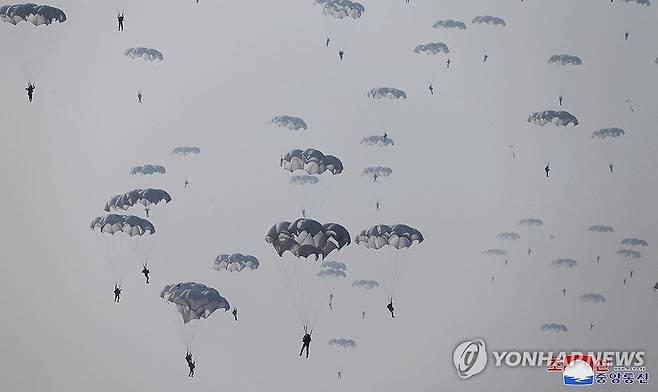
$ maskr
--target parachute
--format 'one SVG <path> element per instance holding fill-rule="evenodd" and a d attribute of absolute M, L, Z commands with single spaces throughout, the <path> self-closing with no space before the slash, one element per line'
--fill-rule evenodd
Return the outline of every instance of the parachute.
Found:
<path fill-rule="evenodd" d="M 365 7 L 360 3 L 347 0 L 314 0 L 315 4 L 319 4 L 323 5 L 322 10 L 323 14 L 339 19 L 349 18 L 356 19 L 360 18 L 365 11 Z"/>
<path fill-rule="evenodd" d="M 176 147 L 172 150 L 171 154 L 173 155 L 186 156 L 192 154 L 198 154 L 200 153 L 200 149 L 199 147 L 179 146 L 181 147 Z"/>
<path fill-rule="evenodd" d="M 622 0 L 626 3 L 635 4 L 639 5 L 650 6 L 650 0 Z"/>
<path fill-rule="evenodd" d="M 527 121 L 536 125 L 543 126 L 546 124 L 551 123 L 557 126 L 565 126 L 570 125 L 577 126 L 579 123 L 576 117 L 570 113 L 566 111 L 557 111 L 548 110 L 540 112 L 536 112 L 530 115 Z"/>
<path fill-rule="evenodd" d="M 505 21 L 501 18 L 495 16 L 491 16 L 488 15 L 484 16 L 476 16 L 472 21 L 473 24 L 483 24 L 502 27 L 506 26 L 506 25 Z"/>
<path fill-rule="evenodd" d="M 356 347 L 356 343 L 353 339 L 343 338 L 335 338 L 333 339 L 332 339 L 328 342 L 330 346 L 333 346 L 341 348 L 354 348 Z"/>
<path fill-rule="evenodd" d="M 626 238 L 621 241 L 621 245 L 634 246 L 640 246 L 644 247 L 648 246 L 648 245 L 647 241 L 641 239 L 635 238 Z"/>
<path fill-rule="evenodd" d="M 418 54 L 423 53 L 430 55 L 447 54 L 450 52 L 446 44 L 439 42 L 435 42 L 437 43 L 420 44 L 415 47 L 414 52 Z"/>
<path fill-rule="evenodd" d="M 199 283 L 191 282 L 181 282 L 181 283 L 165 285 L 161 291 L 160 296 L 166 303 L 175 305 L 176 313 L 181 315 L 182 323 L 177 323 L 181 328 L 181 333 L 188 352 L 192 352 L 194 341 L 196 336 L 199 332 L 200 322 L 207 323 L 206 319 L 219 309 L 226 311 L 230 310 L 230 303 L 215 289 Z"/>
<path fill-rule="evenodd" d="M 570 55 L 566 54 L 560 54 L 558 55 L 554 55 L 549 58 L 548 63 L 552 64 L 563 65 L 569 65 L 578 66 L 582 65 L 582 60 L 577 56 Z"/>
<path fill-rule="evenodd" d="M 130 175 L 142 175 L 163 174 L 167 173 L 165 167 L 160 165 L 155 165 L 148 164 L 141 166 L 136 166 L 130 169 Z"/>
<path fill-rule="evenodd" d="M 289 179 L 289 183 L 292 185 L 298 185 L 303 186 L 310 185 L 314 185 L 319 183 L 319 181 L 318 177 L 310 175 L 294 175 Z"/>
<path fill-rule="evenodd" d="M 129 57 L 133 59 L 141 59 L 141 60 L 154 62 L 159 61 L 163 61 L 164 59 L 163 54 L 159 50 L 150 48 L 138 47 L 130 48 L 125 51 L 124 54 Z"/>
<path fill-rule="evenodd" d="M 603 128 L 605 129 L 600 129 L 594 132 L 593 133 L 591 137 L 594 138 L 602 139 L 611 138 L 618 138 L 624 135 L 625 135 L 625 131 L 623 129 L 619 128 Z"/>
<path fill-rule="evenodd" d="M 502 240 L 506 240 L 515 241 L 519 239 L 520 239 L 520 235 L 518 233 L 514 232 L 504 232 L 497 234 L 497 238 Z"/>
<path fill-rule="evenodd" d="M 580 296 L 579 298 L 582 302 L 589 303 L 604 303 L 606 302 L 605 298 L 602 294 L 594 293 L 588 293 Z"/>
<path fill-rule="evenodd" d="M 487 249 L 481 253 L 491 256 L 507 256 L 508 254 L 505 250 L 493 248 L 489 248 L 491 249 Z"/>
<path fill-rule="evenodd" d="M 365 144 L 369 146 L 379 146 L 377 147 L 391 146 L 395 144 L 393 140 L 389 137 L 387 135 L 387 137 L 376 135 L 372 135 L 374 136 L 367 136 L 362 139 L 360 143 Z"/>
<path fill-rule="evenodd" d="M 362 288 L 366 290 L 371 290 L 375 288 L 375 287 L 379 287 L 379 283 L 375 280 L 357 280 L 352 283 L 353 288 L 354 287 Z"/>
<path fill-rule="evenodd" d="M 214 262 L 214 270 L 219 271 L 224 270 L 230 272 L 240 272 L 246 268 L 250 270 L 256 270 L 259 266 L 259 261 L 255 256 L 249 255 L 244 255 L 240 253 L 236 253 L 232 254 L 221 254 L 217 256 Z"/>
<path fill-rule="evenodd" d="M 346 271 L 347 267 L 344 263 L 335 261 L 324 261 L 321 265 L 322 268 L 335 269 L 335 270 Z"/>
<path fill-rule="evenodd" d="M 270 122 L 277 127 L 286 128 L 293 130 L 307 130 L 308 128 L 307 124 L 302 118 L 286 115 L 282 115 L 280 116 L 276 116 L 271 119 Z"/>
<path fill-rule="evenodd" d="M 628 249 L 621 249 L 616 252 L 616 254 L 617 254 L 624 257 L 632 259 L 638 259 L 642 257 L 641 253 L 637 251 Z"/>
<path fill-rule="evenodd" d="M 408 95 L 404 91 L 399 89 L 388 87 L 378 87 L 370 90 L 367 95 L 369 98 L 378 99 L 382 99 L 384 98 L 393 100 L 406 99 Z"/>
<path fill-rule="evenodd" d="M 543 225 L 543 221 L 541 219 L 537 218 L 524 218 L 517 222 L 517 225 L 522 226 L 535 227 L 539 227 Z"/>
<path fill-rule="evenodd" d="M 339 174 L 343 171 L 343 164 L 339 159 L 331 155 L 324 155 L 321 151 L 313 149 L 308 149 L 303 151 L 299 149 L 295 149 L 283 155 L 280 162 L 280 166 L 289 172 L 293 172 L 297 170 L 303 170 L 310 174 L 321 174 L 328 171 L 334 175 Z"/>
<path fill-rule="evenodd" d="M 578 264 L 575 260 L 568 258 L 561 258 L 555 260 L 550 263 L 550 266 L 554 268 L 573 268 L 577 266 Z"/>
<path fill-rule="evenodd" d="M 541 331 L 546 332 L 558 333 L 563 332 L 568 332 L 568 328 L 564 325 L 562 324 L 558 324 L 553 323 L 549 324 L 544 324 L 540 327 Z"/>
<path fill-rule="evenodd" d="M 323 268 L 315 275 L 322 278 L 332 277 L 330 278 L 346 278 L 347 276 L 345 271 L 343 270 L 331 268 Z"/>
<path fill-rule="evenodd" d="M 466 30 L 466 26 L 463 22 L 450 19 L 445 19 L 447 20 L 440 20 L 434 23 L 432 27 L 435 28 L 456 29 L 457 30 Z"/>
<path fill-rule="evenodd" d="M 378 265 L 382 265 L 386 279 L 384 287 L 390 301 L 396 294 L 397 286 L 407 264 L 407 255 L 409 248 L 423 242 L 424 238 L 419 230 L 403 224 L 396 224 L 391 226 L 379 224 L 371 227 L 360 232 L 355 239 L 355 243 L 368 249 L 379 250 L 383 248 L 391 252 L 386 252 L 385 259 L 379 262 Z"/>
<path fill-rule="evenodd" d="M 0 6 L 0 19 L 5 22 L 15 25 L 22 21 L 30 22 L 36 26 L 45 25 L 49 25 L 54 22 L 64 23 L 67 19 L 65 14 L 61 9 L 46 5 L 38 5 L 31 3 L 25 3 L 21 4 Z"/>
<path fill-rule="evenodd" d="M 301 324 L 307 330 L 312 330 L 320 314 L 320 304 L 325 295 L 322 280 L 318 277 L 321 267 L 317 260 L 326 258 L 331 252 L 340 250 L 351 243 L 349 232 L 342 225 L 335 223 L 322 224 L 312 219 L 301 218 L 293 222 L 284 221 L 274 225 L 266 232 L 265 241 L 271 244 L 282 260 L 277 264 L 290 295 Z M 306 259 L 313 254 L 316 262 Z"/>
<path fill-rule="evenodd" d="M 104 245 L 106 249 L 105 255 L 107 265 L 112 275 L 115 285 L 122 285 L 125 279 L 128 264 L 131 254 L 130 247 L 142 264 L 147 263 L 151 248 L 151 240 L 156 231 L 154 225 L 146 219 L 131 215 L 108 214 L 108 215 L 96 217 L 90 224 L 90 229 L 97 233 L 97 240 Z"/>
<path fill-rule="evenodd" d="M 377 176 L 378 177 L 387 177 L 391 175 L 392 173 L 392 169 L 388 167 L 377 166 L 375 167 L 368 167 L 363 170 L 361 175 L 364 177 L 373 178 L 376 174 Z"/>
<path fill-rule="evenodd" d="M 612 232 L 614 231 L 613 227 L 604 225 L 592 225 L 594 226 L 590 226 L 587 230 L 589 232 Z"/>
<path fill-rule="evenodd" d="M 153 204 L 157 205 L 158 203 L 163 202 L 166 204 L 172 200 L 170 195 L 165 190 L 149 188 L 147 189 L 138 189 L 114 196 L 105 204 L 104 210 L 107 212 L 121 210 L 127 210 L 135 205 L 140 204 L 147 207 Z"/>

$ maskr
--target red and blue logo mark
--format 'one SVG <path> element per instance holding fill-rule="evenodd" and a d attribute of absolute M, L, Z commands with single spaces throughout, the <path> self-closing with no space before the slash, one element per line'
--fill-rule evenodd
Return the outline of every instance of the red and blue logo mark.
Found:
<path fill-rule="evenodd" d="M 562 372 L 564 385 L 571 386 L 582 386 L 593 385 L 596 374 L 608 372 L 608 363 L 606 359 L 595 360 L 593 356 L 581 354 L 564 355 L 562 358 L 551 358 L 548 363 L 547 372 Z"/>

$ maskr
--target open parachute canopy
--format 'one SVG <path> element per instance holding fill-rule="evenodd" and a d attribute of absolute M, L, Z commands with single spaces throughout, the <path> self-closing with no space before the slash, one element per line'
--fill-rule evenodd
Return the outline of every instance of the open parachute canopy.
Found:
<path fill-rule="evenodd" d="M 246 268 L 252 270 L 258 269 L 259 265 L 259 261 L 255 256 L 249 255 L 244 255 L 240 253 L 234 253 L 232 254 L 220 254 L 215 259 L 213 268 L 218 271 L 224 270 L 230 272 L 240 272 Z"/>
<path fill-rule="evenodd" d="M 420 44 L 415 47 L 414 52 L 418 54 L 424 53 L 429 55 L 448 54 L 449 52 L 448 46 L 444 43 L 440 42 L 436 42 L 434 43 Z"/>
<path fill-rule="evenodd" d="M 352 283 L 352 286 L 355 287 L 362 288 L 366 290 L 371 290 L 376 287 L 379 287 L 379 283 L 375 280 L 357 280 Z"/>
<path fill-rule="evenodd" d="M 15 25 L 22 21 L 30 22 L 36 26 L 45 25 L 49 25 L 54 22 L 64 23 L 67 19 L 65 14 L 61 9 L 46 5 L 38 5 L 31 3 L 24 3 L 22 4 L 8 5 L 0 6 L 0 19 L 8 23 Z"/>
<path fill-rule="evenodd" d="M 612 128 L 606 128 L 600 129 L 594 132 L 593 133 L 591 137 L 594 138 L 602 139 L 611 138 L 620 138 L 620 137 L 625 135 L 625 131 L 623 129 L 614 127 Z"/>
<path fill-rule="evenodd" d="M 369 146 L 377 146 L 382 147 L 387 146 L 391 146 L 395 144 L 393 140 L 389 137 L 385 137 L 382 135 L 373 135 L 371 136 L 367 136 L 362 139 L 360 143 L 365 144 Z"/>
<path fill-rule="evenodd" d="M 353 339 L 345 338 L 335 338 L 333 339 L 332 339 L 328 342 L 330 346 L 335 346 L 341 348 L 354 348 L 356 347 L 356 343 Z"/>
<path fill-rule="evenodd" d="M 152 204 L 157 204 L 161 202 L 168 203 L 172 200 L 171 196 L 165 191 L 161 189 L 147 188 L 149 189 L 138 189 L 127 192 L 126 193 L 113 196 L 105 205 L 104 211 L 109 212 L 112 210 L 127 210 L 137 204 L 141 204 L 146 207 Z"/>
<path fill-rule="evenodd" d="M 177 306 L 179 312 L 183 319 L 183 323 L 187 324 L 189 321 L 208 317 L 214 312 L 219 309 L 229 310 L 230 306 L 227 300 L 215 289 L 199 283 L 189 282 L 181 283 L 165 285 L 160 294 L 160 297 Z"/>
<path fill-rule="evenodd" d="M 463 22 L 450 19 L 445 19 L 447 20 L 439 20 L 433 24 L 432 28 L 458 29 L 456 30 L 466 30 L 466 26 Z"/>
<path fill-rule="evenodd" d="M 375 225 L 368 229 L 362 231 L 355 239 L 355 243 L 371 249 L 379 249 L 387 245 L 391 246 L 396 249 L 409 248 L 415 243 L 419 244 L 424 240 L 423 236 L 418 230 L 403 224 L 396 224 L 391 226 L 385 225 Z"/>
<path fill-rule="evenodd" d="M 298 185 L 302 186 L 307 185 L 314 185 L 319 183 L 319 178 L 315 176 L 309 175 L 303 174 L 305 175 L 294 175 L 289 179 L 289 183 L 292 185 Z"/>
<path fill-rule="evenodd" d="M 476 16 L 472 21 L 473 24 L 483 24 L 503 27 L 507 25 L 505 22 L 502 18 L 494 16 L 486 15 L 484 16 Z"/>
<path fill-rule="evenodd" d="M 334 175 L 339 174 L 343 171 L 343 164 L 338 158 L 332 155 L 325 155 L 320 151 L 311 148 L 303 151 L 299 149 L 295 149 L 283 155 L 280 162 L 280 166 L 289 172 L 293 172 L 297 170 L 303 170 L 310 174 L 321 174 L 328 171 Z"/>
<path fill-rule="evenodd" d="M 277 127 L 283 128 L 287 128 L 291 130 L 307 130 L 308 128 L 307 124 L 302 118 L 293 116 L 285 115 L 278 116 L 274 116 L 269 122 Z"/>
<path fill-rule="evenodd" d="M 142 166 L 136 166 L 130 169 L 130 175 L 144 175 L 161 174 L 165 174 L 166 170 L 164 166 L 147 164 Z"/>
<path fill-rule="evenodd" d="M 579 124 L 578 120 L 575 116 L 570 113 L 566 111 L 559 111 L 547 110 L 540 112 L 536 112 L 530 115 L 528 119 L 528 122 L 536 125 L 543 126 L 549 123 L 551 123 L 557 126 L 564 126 L 571 125 L 576 126 Z"/>
<path fill-rule="evenodd" d="M 135 236 L 141 236 L 145 234 L 154 234 L 156 230 L 153 224 L 147 220 L 136 216 L 130 215 L 108 214 L 104 216 L 98 216 L 91 222 L 90 227 L 94 231 L 98 229 L 101 233 L 113 234 L 121 232 L 125 233 L 132 237 Z"/>
<path fill-rule="evenodd" d="M 275 224 L 269 229 L 264 240 L 273 246 L 280 257 L 287 251 L 299 258 L 306 258 L 313 254 L 317 260 L 319 257 L 323 259 L 333 251 L 341 249 L 351 243 L 349 232 L 342 225 L 335 223 L 322 224 L 312 219 L 300 218 L 293 222 L 286 221 Z"/>
<path fill-rule="evenodd" d="M 365 11 L 365 7 L 361 4 L 357 2 L 353 2 L 349 0 L 314 0 L 314 3 L 322 5 L 322 12 L 326 15 L 339 19 L 349 18 L 356 19 L 362 16 Z"/>
<path fill-rule="evenodd" d="M 393 100 L 406 99 L 408 95 L 404 91 L 396 88 L 386 87 L 377 87 L 370 90 L 367 95 L 369 98 L 378 99 L 382 99 L 384 98 Z"/>
<path fill-rule="evenodd" d="M 361 175 L 364 177 L 372 178 L 376 175 L 378 177 L 387 177 L 391 175 L 392 175 L 392 169 L 388 167 L 376 166 L 374 167 L 368 167 L 364 169 L 363 170 Z"/>
<path fill-rule="evenodd" d="M 577 56 L 565 54 L 557 54 L 559 55 L 554 55 L 549 58 L 548 63 L 552 64 L 563 65 L 569 65 L 578 66 L 582 65 L 582 60 Z"/>
<path fill-rule="evenodd" d="M 133 59 L 141 59 L 147 61 L 161 61 L 164 59 L 163 55 L 159 50 L 150 48 L 140 47 L 136 47 L 134 48 L 130 48 L 125 51 L 124 54 L 129 57 Z"/>
<path fill-rule="evenodd" d="M 200 152 L 200 148 L 198 147 L 184 146 L 179 146 L 181 147 L 176 147 L 172 150 L 171 154 L 174 155 L 184 156 L 192 154 L 199 154 Z"/>

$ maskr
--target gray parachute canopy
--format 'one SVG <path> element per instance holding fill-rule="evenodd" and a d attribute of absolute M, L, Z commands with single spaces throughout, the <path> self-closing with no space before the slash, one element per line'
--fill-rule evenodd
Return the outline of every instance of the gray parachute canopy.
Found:
<path fill-rule="evenodd" d="M 356 343 L 353 339 L 345 338 L 334 338 L 329 341 L 329 345 L 331 346 L 335 346 L 341 348 L 354 348 L 356 347 Z"/>
<path fill-rule="evenodd" d="M 465 30 L 467 26 L 463 22 L 450 19 L 445 19 L 447 20 L 440 20 L 434 23 L 432 27 L 435 28 L 443 28 L 450 29 Z"/>
<path fill-rule="evenodd" d="M 323 268 L 316 274 L 318 277 L 325 278 L 329 277 L 334 278 L 346 278 L 346 272 L 342 270 L 331 268 Z"/>
<path fill-rule="evenodd" d="M 379 283 L 377 281 L 373 280 L 357 280 L 352 283 L 352 286 L 362 288 L 367 290 L 371 290 L 376 287 L 379 287 Z"/>
<path fill-rule="evenodd" d="M 129 57 L 133 59 L 140 59 L 153 62 L 156 61 L 161 61 L 164 59 L 163 55 L 159 50 L 150 48 L 140 47 L 136 47 L 134 48 L 130 48 L 125 51 L 124 54 Z"/>
<path fill-rule="evenodd" d="M 130 175 L 138 175 L 136 174 L 144 175 L 161 174 L 165 174 L 166 170 L 164 166 L 147 164 L 142 166 L 136 166 L 130 169 Z"/>
<path fill-rule="evenodd" d="M 320 257 L 323 259 L 333 251 L 341 249 L 351 243 L 349 232 L 341 225 L 334 223 L 322 224 L 312 219 L 300 218 L 293 222 L 284 221 L 274 225 L 269 229 L 264 240 L 273 246 L 281 258 L 287 250 L 299 258 L 306 258 L 311 255 L 315 255 L 316 261 Z"/>
<path fill-rule="evenodd" d="M 612 232 L 614 231 L 613 227 L 605 225 L 593 225 L 588 228 L 587 231 L 592 232 Z"/>
<path fill-rule="evenodd" d="M 600 129 L 594 132 L 593 131 L 592 138 L 606 139 L 604 138 L 618 138 L 624 135 L 625 135 L 625 131 L 623 129 L 619 128 L 603 128 L 605 129 Z"/>
<path fill-rule="evenodd" d="M 386 146 L 391 146 L 395 144 L 393 140 L 391 138 L 377 135 L 372 135 L 374 136 L 367 136 L 362 139 L 360 143 L 365 144 L 371 146 L 377 146 L 381 147 Z"/>
<path fill-rule="evenodd" d="M 514 241 L 520 239 L 520 235 L 518 233 L 514 232 L 504 232 L 497 234 L 497 236 L 496 236 L 498 239 Z"/>
<path fill-rule="evenodd" d="M 650 6 L 650 0 L 622 0 L 626 3 L 642 5 L 646 6 Z"/>
<path fill-rule="evenodd" d="M 444 43 L 440 42 L 436 42 L 434 43 L 420 44 L 415 47 L 414 52 L 418 54 L 423 53 L 433 55 L 437 55 L 442 53 L 447 55 L 449 52 L 448 46 Z"/>
<path fill-rule="evenodd" d="M 404 91 L 399 89 L 388 87 L 378 87 L 370 90 L 367 95 L 370 98 L 377 99 L 381 99 L 385 98 L 393 100 L 406 99 L 408 95 Z"/>
<path fill-rule="evenodd" d="M 334 175 L 339 174 L 343 171 L 343 164 L 338 158 L 332 155 L 325 155 L 320 151 L 311 148 L 303 151 L 299 149 L 295 149 L 283 155 L 280 162 L 280 166 L 289 172 L 293 172 L 297 170 L 303 170 L 310 174 L 321 174 L 328 171 Z"/>
<path fill-rule="evenodd" d="M 483 254 L 493 256 L 507 256 L 507 252 L 505 250 L 493 248 L 491 248 L 484 251 L 483 250 Z"/>
<path fill-rule="evenodd" d="M 551 332 L 555 333 L 564 332 L 568 332 L 568 328 L 563 324 L 559 324 L 551 323 L 549 324 L 544 324 L 539 328 L 544 332 Z"/>
<path fill-rule="evenodd" d="M 247 268 L 251 270 L 256 270 L 259 266 L 259 261 L 255 256 L 249 255 L 244 255 L 240 253 L 235 253 L 231 254 L 221 254 L 217 256 L 214 262 L 214 269 L 218 271 L 223 270 L 230 272 L 239 272 Z"/>
<path fill-rule="evenodd" d="M 543 221 L 541 219 L 537 218 L 524 218 L 517 222 L 517 225 L 521 226 L 538 227 L 539 227 L 543 225 Z"/>
<path fill-rule="evenodd" d="M 575 260 L 568 258 L 561 258 L 555 260 L 550 263 L 550 266 L 554 268 L 573 268 L 577 266 L 578 264 Z"/>
<path fill-rule="evenodd" d="M 621 245 L 634 246 L 640 246 L 644 247 L 648 246 L 648 244 L 646 240 L 645 240 L 632 237 L 630 238 L 626 238 L 621 241 Z"/>
<path fill-rule="evenodd" d="M 536 125 L 543 126 L 546 124 L 551 123 L 557 126 L 565 126 L 570 125 L 577 126 L 579 123 L 576 117 L 570 113 L 566 111 L 557 111 L 548 110 L 540 112 L 536 112 L 530 115 L 527 121 Z"/>
<path fill-rule="evenodd" d="M 200 147 L 180 146 L 180 147 L 176 147 L 172 150 L 171 154 L 173 155 L 177 155 L 184 156 L 191 154 L 199 154 L 200 152 Z"/>
<path fill-rule="evenodd" d="M 141 236 L 145 234 L 154 234 L 156 230 L 152 223 L 137 216 L 129 215 L 107 214 L 108 215 L 96 217 L 91 223 L 90 228 L 95 231 L 97 228 L 100 232 L 112 235 L 119 232 L 125 233 L 132 237 L 135 236 Z"/>
<path fill-rule="evenodd" d="M 353 2 L 349 0 L 314 0 L 315 4 L 321 4 L 323 7 L 322 12 L 326 15 L 332 16 L 338 19 L 343 19 L 347 17 L 354 19 L 360 18 L 365 11 L 365 7 L 361 4 L 357 2 Z"/>
<path fill-rule="evenodd" d="M 146 207 L 152 204 L 157 204 L 161 202 L 169 203 L 172 200 L 170 195 L 165 191 L 161 189 L 147 188 L 149 189 L 138 189 L 114 196 L 106 203 L 104 210 L 109 213 L 112 210 L 126 210 L 138 203 Z"/>
<path fill-rule="evenodd" d="M 484 24 L 503 27 L 507 25 L 506 24 L 505 22 L 502 18 L 494 16 L 486 15 L 484 16 L 476 16 L 472 21 L 472 23 L 477 24 Z"/>
<path fill-rule="evenodd" d="M 230 306 L 227 300 L 215 289 L 199 283 L 190 282 L 165 285 L 160 294 L 160 297 L 171 303 L 175 304 L 183 319 L 183 323 L 185 324 L 192 320 L 210 317 L 209 316 L 218 309 L 230 310 Z"/>
<path fill-rule="evenodd" d="M 317 177 L 312 175 L 308 175 L 304 174 L 305 175 L 294 175 L 289 179 L 289 183 L 293 185 L 302 185 L 300 186 L 309 185 L 314 185 L 319 183 L 319 178 Z"/>
<path fill-rule="evenodd" d="M 621 249 L 616 252 L 616 254 L 617 254 L 624 257 L 634 259 L 638 259 L 642 257 L 641 253 L 637 251 L 629 249 Z"/>
<path fill-rule="evenodd" d="M 325 268 L 338 269 L 336 270 L 346 271 L 347 267 L 344 263 L 335 261 L 326 261 L 322 262 L 321 267 Z"/>
<path fill-rule="evenodd" d="M 379 177 L 386 177 L 391 175 L 392 173 L 392 169 L 388 167 L 377 166 L 375 167 L 368 167 L 363 170 L 361 175 L 365 177 L 373 178 L 376 174 Z"/>
<path fill-rule="evenodd" d="M 606 301 L 605 297 L 601 294 L 597 293 L 588 293 L 580 296 L 579 298 L 582 302 L 591 303 L 605 303 Z"/>
<path fill-rule="evenodd" d="M 5 22 L 15 25 L 22 21 L 27 21 L 37 26 L 44 25 L 48 25 L 54 22 L 64 23 L 67 19 L 65 14 L 61 9 L 46 5 L 38 5 L 31 3 L 24 3 L 20 4 L 0 6 L 0 19 Z"/>
<path fill-rule="evenodd" d="M 577 56 L 565 54 L 557 54 L 559 55 L 554 55 L 549 58 L 548 63 L 552 64 L 563 65 L 572 65 L 577 66 L 582 65 L 582 60 Z"/>
<path fill-rule="evenodd" d="M 269 122 L 276 126 L 283 128 L 287 128 L 291 130 L 307 130 L 308 126 L 302 118 L 286 115 L 277 116 L 273 117 Z"/>
<path fill-rule="evenodd" d="M 355 237 L 355 243 L 371 249 L 379 249 L 387 245 L 391 246 L 396 249 L 409 248 L 415 243 L 419 244 L 424 241 L 423 235 L 418 230 L 403 224 L 396 224 L 391 226 L 387 225 L 376 225 L 362 231 Z"/>

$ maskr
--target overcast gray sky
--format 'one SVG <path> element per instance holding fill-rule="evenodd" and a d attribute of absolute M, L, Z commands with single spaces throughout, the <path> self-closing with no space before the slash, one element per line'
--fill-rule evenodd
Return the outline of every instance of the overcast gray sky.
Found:
<path fill-rule="evenodd" d="M 459 380 L 451 361 L 454 346 L 468 337 L 482 337 L 496 349 L 646 349 L 649 370 L 655 373 L 656 327 L 656 206 L 658 137 L 656 133 L 656 8 L 589 0 L 469 0 L 363 1 L 366 14 L 335 31 L 311 0 L 248 1 L 127 1 L 125 31 L 117 33 L 114 2 L 57 1 L 48 3 L 64 10 L 69 18 L 63 25 L 42 27 L 35 42 L 28 26 L 0 25 L 0 45 L 11 48 L 0 61 L 3 142 L 0 146 L 3 222 L 0 228 L 2 307 L 0 390 L 217 390 L 350 390 L 379 391 L 494 390 L 499 391 L 558 390 L 561 380 L 542 369 L 492 369 L 468 381 Z M 349 285 L 353 279 L 381 279 L 374 254 L 353 244 L 330 257 L 348 264 L 348 278 L 335 288 L 336 310 L 323 309 L 314 335 L 309 361 L 297 357 L 302 332 L 275 262 L 279 258 L 263 238 L 271 224 L 299 217 L 299 205 L 277 160 L 289 149 L 310 147 L 340 157 L 346 169 L 332 181 L 321 209 L 312 214 L 322 222 L 341 222 L 352 234 L 378 223 L 407 223 L 425 234 L 397 292 L 395 321 L 387 315 L 383 290 L 366 297 Z M 152 284 L 145 286 L 137 260 L 128 272 L 121 304 L 112 303 L 112 282 L 100 247 L 88 226 L 109 197 L 137 187 L 166 188 L 173 196 L 151 257 Z M 207 284 L 240 303 L 240 323 L 234 323 L 229 313 L 213 313 L 197 353 L 197 375 L 191 380 L 185 377 L 184 347 L 159 292 L 164 284 L 190 280 Z M 262 267 L 226 292 L 211 262 L 218 253 L 250 253 L 260 258 Z M 576 128 L 537 127 L 526 122 L 532 112 L 558 108 L 557 96 L 564 94 L 564 108 L 580 119 Z M 20 55 L 28 42 L 40 51 L 35 103 L 27 104 Z M 149 73 L 122 53 L 135 45 L 160 49 L 166 59 Z M 648 240 L 642 259 L 631 264 L 614 253 L 627 236 Z M 381 85 L 405 89 L 409 99 L 394 103 L 369 100 L 366 92 Z M 302 116 L 310 128 L 301 133 L 271 126 L 267 121 L 279 113 Z M 414 54 L 415 45 L 443 41 L 450 48 L 451 69 L 445 69 L 445 57 Z M 375 188 L 359 175 L 365 166 L 390 165 L 394 173 Z M 158 178 L 131 178 L 129 168 L 146 163 L 163 163 L 169 172 Z M 380 134 L 387 129 L 396 146 L 381 151 L 358 144 L 362 136 Z M 579 55 L 584 64 L 577 68 L 548 65 L 549 56 L 562 53 Z M 200 146 L 202 154 L 186 163 L 168 154 L 178 145 Z M 359 346 L 345 356 L 326 343 L 334 337 L 353 337 Z M 622 140 L 593 140 L 591 133 L 607 126 L 626 130 Z M 506 20 L 505 29 L 470 24 L 475 15 L 496 15 Z M 466 21 L 467 31 L 432 29 L 434 21 L 449 18 Z M 495 246 L 510 251 L 508 268 L 481 252 Z M 569 257 L 580 264 L 569 271 L 550 269 L 551 260 Z M 588 292 L 604 293 L 607 304 L 582 304 L 577 297 Z M 542 217 L 545 226 L 534 230 L 515 226 L 522 217 Z M 541 324 L 566 323 L 568 334 L 543 334 Z M 522 238 L 510 245 L 495 238 L 503 231 L 518 231 Z M 329 30 L 346 54 L 339 62 L 336 46 L 323 46 Z M 614 226 L 614 233 L 587 233 L 594 223 Z M 547 181 L 542 168 L 550 161 L 552 172 Z M 137 89 L 143 90 L 144 104 L 136 104 Z M 364 300 L 370 317 L 360 319 Z M 336 380 L 336 368 L 342 367 L 345 378 Z M 623 286 L 631 268 L 636 274 Z"/>

